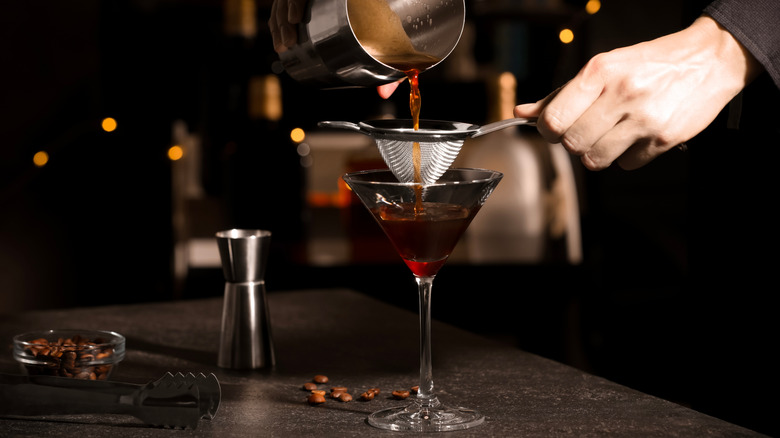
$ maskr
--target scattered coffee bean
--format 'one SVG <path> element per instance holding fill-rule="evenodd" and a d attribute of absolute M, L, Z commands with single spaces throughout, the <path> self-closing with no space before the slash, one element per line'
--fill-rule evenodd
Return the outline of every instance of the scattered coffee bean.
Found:
<path fill-rule="evenodd" d="M 329 379 L 328 378 L 327 376 L 323 375 L 315 375 L 313 378 L 313 382 L 318 383 L 327 383 Z"/>
<path fill-rule="evenodd" d="M 379 388 L 372 388 L 368 391 L 374 393 L 374 395 L 378 395 L 381 392 Z"/>
<path fill-rule="evenodd" d="M 305 384 L 304 382 L 303 388 L 304 390 L 311 391 L 317 389 L 317 385 L 314 383 L 310 382 L 306 382 Z"/>
<path fill-rule="evenodd" d="M 419 388 L 419 386 L 413 386 L 409 389 L 411 389 L 411 394 L 415 395 L 418 394 Z"/>
<path fill-rule="evenodd" d="M 324 395 L 318 394 L 311 394 L 308 398 L 308 403 L 312 405 L 318 405 L 324 403 L 325 403 L 325 399 Z"/>
<path fill-rule="evenodd" d="M 400 400 L 408 398 L 410 394 L 410 391 L 406 390 L 395 390 L 392 392 L 392 396 L 396 399 Z"/>
<path fill-rule="evenodd" d="M 323 390 L 312 390 L 311 393 L 315 395 L 319 395 L 324 397 L 326 394 L 327 393 Z"/>
<path fill-rule="evenodd" d="M 352 401 L 352 397 L 349 393 L 345 392 L 342 393 L 341 392 L 338 398 L 341 402 L 348 402 Z"/>
<path fill-rule="evenodd" d="M 361 400 L 365 401 L 369 401 L 374 399 L 375 393 L 369 390 L 361 394 Z"/>

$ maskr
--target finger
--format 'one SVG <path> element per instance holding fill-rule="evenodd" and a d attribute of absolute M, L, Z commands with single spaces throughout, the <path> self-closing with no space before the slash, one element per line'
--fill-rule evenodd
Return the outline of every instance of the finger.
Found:
<path fill-rule="evenodd" d="M 537 127 L 540 133 L 550 142 L 559 143 L 561 137 L 600 96 L 605 87 L 602 78 L 593 67 L 586 66 L 568 83 L 558 91 L 540 113 Z"/>
<path fill-rule="evenodd" d="M 640 149 L 633 148 L 641 148 L 643 139 L 637 136 L 638 126 L 632 121 L 623 121 L 615 125 L 600 138 L 581 156 L 581 160 L 584 166 L 591 170 L 601 170 L 610 166 L 615 160 L 628 154 L 633 157 L 641 154 Z"/>
<path fill-rule="evenodd" d="M 291 24 L 297 24 L 301 22 L 303 18 L 304 11 L 306 0 L 289 0 L 288 7 L 288 11 L 287 21 Z"/>
<path fill-rule="evenodd" d="M 513 111 L 515 117 L 524 118 L 537 117 L 550 101 L 557 95 L 560 90 L 560 87 L 544 98 L 534 103 L 521 104 L 516 106 Z"/>
<path fill-rule="evenodd" d="M 515 117 L 522 118 L 526 118 L 537 117 L 541 111 L 543 107 L 540 100 L 539 102 L 518 105 L 513 109 L 513 113 Z"/>
<path fill-rule="evenodd" d="M 655 141 L 648 138 L 643 138 L 634 143 L 628 150 L 616 159 L 617 164 L 622 168 L 626 170 L 633 170 L 645 165 L 677 145 L 666 144 L 662 145 Z"/>
<path fill-rule="evenodd" d="M 296 26 L 289 21 L 289 17 L 291 12 L 290 9 L 293 8 L 291 0 L 277 0 L 274 4 L 278 3 L 279 7 L 276 11 L 276 17 L 279 27 L 279 33 L 281 38 L 282 50 L 292 47 L 297 43 L 297 33 Z"/>
<path fill-rule="evenodd" d="M 277 52 L 282 52 L 293 46 L 297 43 L 297 32 L 295 26 L 289 23 L 289 18 L 290 1 L 286 0 L 276 0 L 272 7 L 272 16 L 276 23 L 278 29 L 274 47 Z"/>
<path fill-rule="evenodd" d="M 402 78 L 397 81 L 386 84 L 381 85 L 377 87 L 377 91 L 380 97 L 384 99 L 388 99 L 394 92 L 400 84 L 404 79 Z"/>
<path fill-rule="evenodd" d="M 281 27 L 281 35 L 283 44 L 286 48 L 290 48 L 296 45 L 298 40 L 297 28 L 290 24 L 286 24 Z"/>
<path fill-rule="evenodd" d="M 624 114 L 616 110 L 617 107 L 608 99 L 601 98 L 593 102 L 567 130 L 560 136 L 559 141 L 567 150 L 576 155 L 582 155 L 588 152 L 606 135 L 616 128 L 621 131 L 628 125 L 624 122 L 619 128 L 617 125 L 626 121 Z M 629 125 L 637 126 L 633 122 Z"/>
<path fill-rule="evenodd" d="M 277 12 L 280 7 L 279 4 L 284 2 L 282 1 L 278 0 L 273 2 L 270 15 L 268 22 L 269 30 L 271 34 L 274 50 L 279 53 L 280 53 L 287 48 L 283 46 L 279 22 L 277 19 Z"/>

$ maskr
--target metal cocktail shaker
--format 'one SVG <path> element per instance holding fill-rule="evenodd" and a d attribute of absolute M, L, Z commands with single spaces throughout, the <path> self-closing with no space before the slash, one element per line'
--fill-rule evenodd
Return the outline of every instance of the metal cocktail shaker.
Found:
<path fill-rule="evenodd" d="M 275 364 L 275 359 L 264 280 L 265 270 L 271 235 L 270 231 L 245 229 L 233 229 L 217 232 L 216 235 L 225 281 L 222 321 L 218 358 L 218 366 L 224 368 L 245 369 L 272 368 Z"/>
<path fill-rule="evenodd" d="M 402 28 L 402 36 L 416 50 L 441 60 L 445 59 L 457 45 L 463 30 L 465 19 L 465 0 L 309 0 L 307 4 L 303 20 L 298 26 L 298 44 L 279 55 L 281 64 L 290 76 L 299 82 L 321 88 L 336 88 L 380 85 L 406 77 L 404 72 L 381 61 L 368 50 L 364 41 L 359 41 L 355 31 L 357 26 L 380 28 L 387 20 L 375 14 L 363 14 L 362 18 L 367 16 L 371 23 L 352 23 L 348 7 L 357 9 L 376 1 L 385 2 Z M 393 39 L 397 35 L 387 35 L 388 39 Z"/>

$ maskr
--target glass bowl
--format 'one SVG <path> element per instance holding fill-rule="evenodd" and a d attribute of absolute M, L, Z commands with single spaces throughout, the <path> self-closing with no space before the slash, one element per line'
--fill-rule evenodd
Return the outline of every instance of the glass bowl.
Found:
<path fill-rule="evenodd" d="M 125 355 L 125 337 L 113 331 L 69 330 L 49 330 L 35 331 L 16 335 L 13 339 L 13 357 L 28 375 L 44 375 L 94 380 L 104 380 L 110 377 L 113 370 Z"/>

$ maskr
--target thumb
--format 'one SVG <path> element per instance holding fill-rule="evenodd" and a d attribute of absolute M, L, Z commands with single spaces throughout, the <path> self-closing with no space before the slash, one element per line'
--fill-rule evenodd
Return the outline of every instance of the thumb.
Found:
<path fill-rule="evenodd" d="M 534 103 L 530 103 L 517 105 L 514 109 L 514 113 L 515 117 L 527 118 L 532 117 L 538 117 L 542 111 L 561 90 L 564 87 L 562 87 L 555 90 L 544 98 Z"/>
<path fill-rule="evenodd" d="M 539 101 L 535 103 L 531 103 L 518 105 L 514 108 L 513 112 L 515 117 L 524 118 L 538 117 L 543 107 Z"/>

